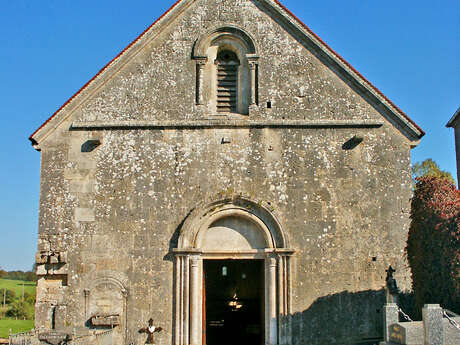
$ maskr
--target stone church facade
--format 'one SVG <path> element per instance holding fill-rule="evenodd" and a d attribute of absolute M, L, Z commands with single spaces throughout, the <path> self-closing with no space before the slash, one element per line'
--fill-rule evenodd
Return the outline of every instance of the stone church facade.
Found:
<path fill-rule="evenodd" d="M 454 115 L 452 117 L 447 124 L 446 127 L 455 129 L 454 130 L 454 135 L 456 152 L 457 172 L 457 181 L 460 181 L 460 120 L 459 122 L 460 116 L 460 108 L 458 108 Z"/>
<path fill-rule="evenodd" d="M 404 249 L 408 229 L 411 188 L 410 151 L 425 133 L 392 103 L 276 0 L 180 0 L 92 79 L 30 137 L 34 147 L 42 152 L 37 276 L 36 330 L 40 334 L 67 335 L 68 344 L 95 343 L 98 335 L 110 332 L 113 344 L 144 344 L 147 336 L 139 331 L 151 320 L 164 330 L 153 335 L 157 344 L 193 345 L 234 344 L 371 344 L 382 338 L 382 311 L 385 270 L 390 264 L 397 269 L 398 284 L 405 289 L 411 285 Z"/>

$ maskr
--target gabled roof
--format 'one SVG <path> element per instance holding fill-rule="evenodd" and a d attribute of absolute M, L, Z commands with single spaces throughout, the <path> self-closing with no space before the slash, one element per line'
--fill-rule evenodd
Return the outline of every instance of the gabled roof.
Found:
<path fill-rule="evenodd" d="M 258 0 L 259 3 L 265 7 L 272 13 L 278 16 L 293 27 L 299 33 L 312 44 L 333 63 L 351 80 L 364 89 L 368 96 L 375 98 L 381 104 L 381 109 L 389 114 L 395 122 L 399 124 L 404 130 L 405 134 L 413 141 L 417 141 L 425 135 L 424 131 L 399 108 L 391 101 L 378 89 L 355 69 L 344 59 L 316 35 L 313 31 L 289 10 L 278 0 Z M 149 35 L 160 31 L 164 25 L 169 19 L 178 15 L 196 0 L 178 0 L 170 8 L 106 65 L 90 80 L 68 100 L 46 121 L 29 137 L 33 145 L 38 147 L 38 141 L 45 136 L 53 128 L 55 128 L 65 120 L 64 114 L 74 108 L 74 103 L 81 102 L 89 96 L 91 87 L 102 79 L 106 79 L 107 74 L 114 75 L 122 65 L 125 59 L 129 59 L 142 45 L 142 44 Z"/>
<path fill-rule="evenodd" d="M 458 123 L 459 118 L 460 120 L 460 107 L 459 107 L 453 116 L 449 121 L 446 126 L 447 127 L 449 127 L 454 128 Z"/>

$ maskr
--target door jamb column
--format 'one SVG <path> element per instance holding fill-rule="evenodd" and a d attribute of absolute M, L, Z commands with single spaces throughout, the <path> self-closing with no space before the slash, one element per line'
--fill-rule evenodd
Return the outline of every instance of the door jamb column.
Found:
<path fill-rule="evenodd" d="M 202 318 L 200 315 L 202 311 L 202 281 L 200 272 L 202 272 L 202 263 L 203 261 L 199 255 L 194 255 L 190 257 L 190 345 L 200 345 L 202 342 Z"/>
<path fill-rule="evenodd" d="M 265 331 L 265 345 L 278 345 L 277 304 L 277 289 L 276 285 L 277 280 L 276 278 L 277 262 L 276 258 L 271 255 L 266 257 L 265 264 Z"/>

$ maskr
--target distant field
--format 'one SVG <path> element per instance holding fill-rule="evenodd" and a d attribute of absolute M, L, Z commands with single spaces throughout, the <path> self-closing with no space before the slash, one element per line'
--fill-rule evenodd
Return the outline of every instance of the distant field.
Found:
<path fill-rule="evenodd" d="M 26 332 L 30 330 L 34 327 L 34 321 L 32 320 L 17 320 L 7 319 L 4 319 L 0 320 L 0 338 L 8 338 L 9 332 L 10 328 L 11 329 L 13 334 L 17 333 Z"/>
<path fill-rule="evenodd" d="M 18 280 L 0 279 L 0 297 L 4 296 L 3 295 L 3 290 L 4 288 L 8 289 L 13 290 L 16 292 L 16 296 L 19 296 L 18 297 L 22 295 L 22 287 L 23 281 Z M 24 292 L 28 292 L 32 294 L 35 294 L 36 287 L 36 283 L 34 282 L 30 282 L 24 281 Z"/>

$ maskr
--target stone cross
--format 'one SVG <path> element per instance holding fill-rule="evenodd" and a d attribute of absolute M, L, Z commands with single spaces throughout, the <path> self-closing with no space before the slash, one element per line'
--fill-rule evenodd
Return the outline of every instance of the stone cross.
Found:
<path fill-rule="evenodd" d="M 387 303 L 397 303 L 397 296 L 399 293 L 399 288 L 397 287 L 397 283 L 392 274 L 396 272 L 395 268 L 394 270 L 391 265 L 390 265 L 388 269 L 386 270 L 387 274 L 386 279 L 386 287 Z"/>

